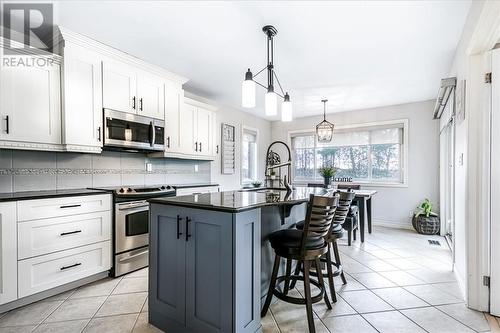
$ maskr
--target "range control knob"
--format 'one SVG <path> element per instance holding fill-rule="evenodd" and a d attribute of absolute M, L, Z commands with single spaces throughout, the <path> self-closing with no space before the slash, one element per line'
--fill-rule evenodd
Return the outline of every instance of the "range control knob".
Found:
<path fill-rule="evenodd" d="M 132 192 L 133 191 L 132 188 L 128 187 L 130 188 L 127 188 L 127 192 Z"/>
<path fill-rule="evenodd" d="M 118 192 L 121 193 L 123 193 L 125 191 L 124 188 L 120 188 Z"/>
<path fill-rule="evenodd" d="M 160 189 L 163 190 L 167 189 L 167 187 L 165 186 L 161 186 Z"/>

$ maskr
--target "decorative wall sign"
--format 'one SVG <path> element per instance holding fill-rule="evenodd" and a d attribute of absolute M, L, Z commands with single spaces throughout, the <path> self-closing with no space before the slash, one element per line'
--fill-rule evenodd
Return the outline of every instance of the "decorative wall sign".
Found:
<path fill-rule="evenodd" d="M 226 123 L 222 123 L 221 134 L 221 145 L 222 149 L 221 158 L 221 170 L 222 174 L 235 174 L 235 127 Z"/>
<path fill-rule="evenodd" d="M 465 108 L 466 86 L 466 81 L 464 80 L 460 80 L 457 82 L 456 91 L 456 107 L 457 123 L 460 124 L 464 119 L 465 121 Z"/>

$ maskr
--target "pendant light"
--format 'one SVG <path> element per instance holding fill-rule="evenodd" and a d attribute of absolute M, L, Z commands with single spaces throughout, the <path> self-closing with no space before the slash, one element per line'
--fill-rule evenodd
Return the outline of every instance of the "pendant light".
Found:
<path fill-rule="evenodd" d="M 321 101 L 324 105 L 324 120 L 317 125 L 316 128 L 316 133 L 318 142 L 323 143 L 331 142 L 333 136 L 334 124 L 331 123 L 326 120 L 326 105 L 327 99 L 325 99 Z"/>
<path fill-rule="evenodd" d="M 266 89 L 267 91 L 265 95 L 265 112 L 266 116 L 276 116 L 278 113 L 278 97 L 283 98 L 282 107 L 282 121 L 290 121 L 293 119 L 292 112 L 292 108 L 289 95 L 283 91 L 281 84 L 274 70 L 274 43 L 273 38 L 277 33 L 277 29 L 270 25 L 268 25 L 261 28 L 267 37 L 267 65 L 255 75 L 248 69 L 245 75 L 245 79 L 242 84 L 242 107 L 248 108 L 252 108 L 256 105 L 255 100 L 256 96 L 255 92 L 256 84 Z M 265 70 L 267 70 L 267 86 L 256 81 L 253 79 Z M 277 81 L 281 94 L 275 91 L 274 86 L 274 78 Z"/>

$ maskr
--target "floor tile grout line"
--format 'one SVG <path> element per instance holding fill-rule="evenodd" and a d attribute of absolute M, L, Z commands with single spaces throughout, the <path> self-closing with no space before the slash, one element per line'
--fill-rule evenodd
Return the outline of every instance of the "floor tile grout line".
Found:
<path fill-rule="evenodd" d="M 49 313 L 46 317 L 37 324 L 35 326 L 31 332 L 35 331 L 38 327 L 44 323 L 50 316 L 51 315 L 64 304 L 69 297 L 75 292 L 76 288 L 75 288 L 68 297 L 61 301 L 61 302 L 58 306 L 54 308 L 54 310 Z M 38 303 L 36 302 L 32 303 L 30 304 L 33 304 Z M 43 300 L 39 301 L 37 302 L 43 302 Z M 58 295 L 53 295 L 56 296 Z M 53 301 L 56 302 L 58 301 Z"/>
<path fill-rule="evenodd" d="M 145 304 L 148 300 L 148 296 L 147 294 L 146 298 L 143 303 L 140 310 L 139 309 L 139 313 L 135 320 L 131 330 L 132 333 L 134 331 L 136 324 L 137 326 L 137 321 L 138 321 L 143 309 Z M 149 287 L 148 290 L 149 292 Z"/>
<path fill-rule="evenodd" d="M 478 332 L 478 331 L 467 324 L 463 322 L 457 318 L 454 317 L 442 310 L 437 306 L 435 306 L 436 310 L 440 311 L 442 313 L 458 322 L 474 331 L 474 332 Z M 453 305 L 451 304 L 445 304 L 448 305 Z M 446 306 L 444 305 L 438 305 L 441 306 Z M 457 302 L 456 304 L 458 304 Z"/>

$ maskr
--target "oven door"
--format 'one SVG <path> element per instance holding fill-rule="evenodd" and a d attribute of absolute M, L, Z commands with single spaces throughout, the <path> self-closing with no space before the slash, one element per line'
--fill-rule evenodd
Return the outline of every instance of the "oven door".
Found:
<path fill-rule="evenodd" d="M 160 151 L 164 151 L 164 121 L 147 117 L 105 109 L 104 114 L 105 132 L 104 145 L 108 147 L 116 147 L 132 149 Z"/>
<path fill-rule="evenodd" d="M 115 253 L 119 253 L 139 248 L 149 244 L 149 203 L 146 201 L 136 201 L 132 202 L 115 203 Z"/>

